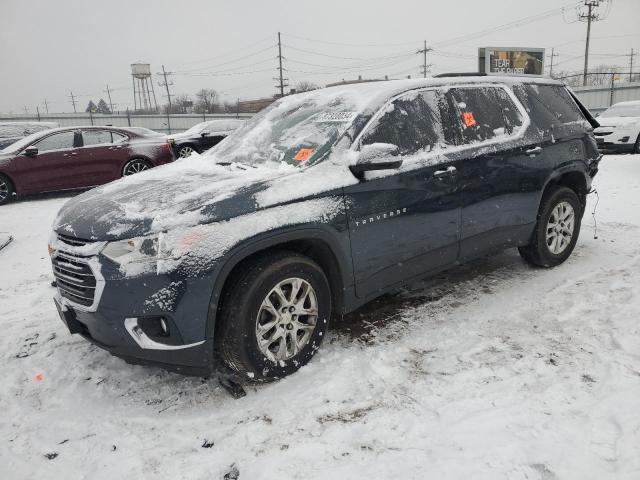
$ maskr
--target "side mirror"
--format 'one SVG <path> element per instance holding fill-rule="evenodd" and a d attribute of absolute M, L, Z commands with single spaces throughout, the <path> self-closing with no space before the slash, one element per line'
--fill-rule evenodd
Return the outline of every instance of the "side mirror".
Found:
<path fill-rule="evenodd" d="M 398 169 L 402 164 L 402 160 L 399 156 L 399 149 L 396 145 L 384 143 L 375 143 L 363 146 L 359 152 L 358 158 L 355 165 L 349 167 L 351 171 L 356 177 L 361 178 L 364 172 L 368 171 Z"/>
<path fill-rule="evenodd" d="M 594 117 L 599 117 L 600 116 L 600 112 L 596 112 L 598 113 L 595 113 Z"/>
<path fill-rule="evenodd" d="M 204 137 L 210 135 L 210 132 L 206 130 L 201 132 L 201 136 Z"/>
<path fill-rule="evenodd" d="M 38 148 L 34 146 L 28 146 L 24 151 L 24 155 L 32 157 L 34 157 L 38 155 Z"/>

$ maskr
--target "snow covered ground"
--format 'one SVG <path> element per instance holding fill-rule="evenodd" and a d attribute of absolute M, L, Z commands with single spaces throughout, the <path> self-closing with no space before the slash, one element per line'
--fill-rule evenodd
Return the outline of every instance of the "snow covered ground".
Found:
<path fill-rule="evenodd" d="M 0 232 L 11 232 L 15 241 L 0 252 L 0 479 L 47 478 L 151 478 L 218 479 L 233 471 L 242 479 L 390 479 L 640 479 L 640 257 L 640 156 L 607 156 L 595 183 L 601 197 L 597 210 L 598 238 L 594 240 L 593 195 L 584 219 L 582 235 L 572 258 L 552 271 L 530 268 L 512 251 L 441 274 L 399 294 L 381 298 L 333 326 L 329 337 L 311 364 L 289 378 L 267 385 L 247 385 L 247 397 L 234 401 L 215 381 L 184 377 L 154 368 L 131 366 L 65 331 L 52 303 L 51 271 L 46 246 L 53 217 L 68 197 L 31 199 L 0 207 Z"/>

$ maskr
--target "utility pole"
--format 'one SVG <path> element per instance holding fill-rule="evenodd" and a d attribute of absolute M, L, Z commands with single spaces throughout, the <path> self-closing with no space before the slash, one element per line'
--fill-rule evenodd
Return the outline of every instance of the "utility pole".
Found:
<path fill-rule="evenodd" d="M 279 63 L 278 69 L 279 73 L 279 77 L 273 80 L 279 80 L 279 85 L 275 86 L 280 90 L 280 96 L 283 97 L 284 95 L 284 89 L 286 85 L 285 83 L 288 79 L 283 77 L 283 69 L 282 62 L 283 58 L 282 53 L 281 34 L 282 33 L 278 32 L 278 56 L 277 56 Z"/>
<path fill-rule="evenodd" d="M 164 65 L 162 65 L 162 74 L 164 78 L 164 83 L 160 83 L 160 86 L 165 86 L 167 94 L 168 101 L 167 118 L 167 122 L 169 133 L 171 135 L 170 115 L 171 109 L 172 111 L 171 97 L 169 89 L 169 83 L 167 79 L 167 75 L 172 73 L 170 72 L 166 72 Z"/>
<path fill-rule="evenodd" d="M 44 102 L 45 110 L 48 116 L 49 113 L 48 104 L 48 103 L 46 98 L 45 97 Z"/>
<path fill-rule="evenodd" d="M 629 69 L 629 82 L 632 82 L 633 70 L 633 61 L 634 57 L 636 54 L 634 51 L 633 47 L 630 54 L 625 56 L 631 57 L 630 58 Z"/>
<path fill-rule="evenodd" d="M 588 61 L 590 40 L 591 26 L 592 22 L 598 21 L 604 19 L 598 14 L 597 10 L 601 3 L 608 1 L 606 0 L 584 0 L 584 5 L 587 9 L 578 13 L 578 20 L 587 22 L 587 30 L 585 48 L 585 50 L 583 80 L 583 86 L 587 86 L 588 65 Z"/>
<path fill-rule="evenodd" d="M 69 97 L 70 95 L 72 106 L 73 104 L 74 113 L 77 113 L 76 108 L 76 103 L 74 94 L 71 91 Z"/>
<path fill-rule="evenodd" d="M 40 116 L 39 108 L 40 107 L 36 106 L 36 109 L 38 121 L 40 121 L 41 117 Z"/>
<path fill-rule="evenodd" d="M 552 79 L 553 77 L 553 70 L 554 58 L 560 55 L 555 53 L 555 49 L 556 48 L 552 47 L 550 57 L 550 70 L 549 75 Z"/>
<path fill-rule="evenodd" d="M 111 113 L 115 113 L 114 112 L 113 106 L 110 94 L 110 90 L 108 84 L 106 86 L 106 92 L 108 95 L 109 102 Z"/>
<path fill-rule="evenodd" d="M 416 51 L 416 55 L 422 53 L 423 55 L 423 63 L 422 68 L 423 78 L 426 78 L 427 74 L 427 70 L 431 65 L 427 63 L 427 52 L 431 51 L 433 49 L 427 47 L 427 43 L 425 39 L 423 48 Z"/>
<path fill-rule="evenodd" d="M 28 109 L 26 105 L 24 105 L 25 116 L 26 115 L 28 115 L 29 114 Z"/>

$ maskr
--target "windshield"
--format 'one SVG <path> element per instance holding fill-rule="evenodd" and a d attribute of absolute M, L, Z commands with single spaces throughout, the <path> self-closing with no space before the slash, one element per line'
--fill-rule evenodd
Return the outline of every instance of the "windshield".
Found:
<path fill-rule="evenodd" d="M 194 135 L 198 134 L 206 127 L 207 123 L 208 122 L 202 122 L 195 125 L 184 132 L 183 133 L 187 135 Z"/>
<path fill-rule="evenodd" d="M 609 108 L 601 114 L 601 117 L 640 117 L 640 104 L 618 104 L 620 105 L 615 105 Z"/>
<path fill-rule="evenodd" d="M 253 165 L 284 162 L 298 166 L 306 166 L 318 162 L 357 116 L 356 99 L 341 92 L 330 92 L 319 90 L 314 92 L 289 96 L 278 101 L 254 117 L 241 128 L 232 134 L 210 153 L 217 163 L 231 163 L 235 162 Z"/>

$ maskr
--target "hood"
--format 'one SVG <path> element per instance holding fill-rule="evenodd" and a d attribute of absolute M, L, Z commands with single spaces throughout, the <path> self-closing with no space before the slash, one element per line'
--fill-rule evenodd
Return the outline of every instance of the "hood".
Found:
<path fill-rule="evenodd" d="M 640 118 L 636 117 L 598 117 L 598 121 L 600 124 L 600 128 L 613 127 L 625 126 L 635 124 L 640 124 Z"/>
<path fill-rule="evenodd" d="M 63 206 L 54 222 L 53 228 L 56 232 L 88 240 L 110 241 L 147 235 L 164 231 L 225 220 L 261 209 L 286 203 L 318 193 L 329 191 L 357 181 L 349 172 L 347 167 L 337 169 L 335 165 L 319 164 L 304 170 L 287 164 L 253 167 L 239 164 L 225 165 L 214 164 L 210 157 L 195 154 L 187 158 L 131 176 L 91 190 L 70 200 Z M 300 176 L 310 177 L 304 180 Z"/>

